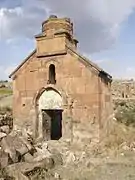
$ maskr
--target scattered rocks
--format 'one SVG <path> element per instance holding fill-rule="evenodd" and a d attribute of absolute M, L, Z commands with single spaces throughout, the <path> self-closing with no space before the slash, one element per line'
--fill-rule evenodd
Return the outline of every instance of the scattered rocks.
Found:
<path fill-rule="evenodd" d="M 75 154 L 72 152 L 67 152 L 66 164 L 69 164 L 75 162 L 76 160 Z"/>
<path fill-rule="evenodd" d="M 46 142 L 36 145 L 33 144 L 32 139 L 28 136 L 30 135 L 24 136 L 21 135 L 16 132 L 12 131 L 12 132 L 8 134 L 1 132 L 0 131 L 1 137 L 1 139 L 0 143 L 1 147 L 0 152 L 0 168 L 5 169 L 8 176 L 9 177 L 15 178 L 15 180 L 26 180 L 30 179 L 27 177 L 36 175 L 37 174 L 44 169 L 46 171 L 50 169 L 54 168 L 55 165 L 62 165 L 63 162 L 61 153 L 54 149 L 49 150 L 48 145 Z M 5 128 L 3 128 L 3 130 L 8 130 Z"/>
<path fill-rule="evenodd" d="M 13 118 L 11 114 L 2 114 L 4 115 L 0 114 L 0 128 L 3 126 L 9 126 L 10 132 L 12 130 L 13 126 Z"/>
<path fill-rule="evenodd" d="M 60 180 L 60 175 L 57 173 L 55 173 L 54 176 L 55 179 Z"/>
<path fill-rule="evenodd" d="M 29 153 L 28 153 L 24 155 L 24 161 L 30 163 L 34 161 L 33 158 L 33 156 Z"/>
<path fill-rule="evenodd" d="M 53 160 L 55 165 L 60 166 L 58 165 L 63 165 L 63 163 L 62 154 L 57 152 L 50 155 L 52 156 L 50 156 Z"/>
<path fill-rule="evenodd" d="M 5 152 L 1 150 L 0 153 L 0 166 L 1 168 L 5 168 L 6 167 L 10 164 L 9 159 L 8 153 Z"/>
<path fill-rule="evenodd" d="M 4 149 L 4 152 L 8 153 L 10 158 L 11 158 L 14 163 L 18 162 L 21 155 L 23 155 L 27 153 L 28 151 L 28 150 L 24 143 L 22 143 L 21 139 L 17 137 L 13 137 L 10 135 L 7 136 L 1 140 L 1 147 L 3 151 Z"/>
<path fill-rule="evenodd" d="M 7 125 L 0 127 L 0 132 L 2 132 L 8 134 L 10 133 L 10 129 L 8 125 Z"/>
<path fill-rule="evenodd" d="M 0 140 L 3 138 L 7 136 L 7 134 L 2 132 L 0 132 Z"/>

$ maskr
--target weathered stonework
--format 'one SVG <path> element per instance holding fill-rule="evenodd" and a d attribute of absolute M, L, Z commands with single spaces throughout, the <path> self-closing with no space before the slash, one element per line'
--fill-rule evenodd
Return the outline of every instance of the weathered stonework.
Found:
<path fill-rule="evenodd" d="M 74 122 L 79 123 L 86 123 L 93 122 L 98 124 L 98 130 L 95 129 L 96 137 L 99 129 L 107 126 L 108 120 L 112 112 L 111 91 L 111 76 L 105 72 L 96 65 L 91 62 L 77 53 L 77 42 L 73 36 L 73 25 L 68 18 L 58 19 L 60 18 L 52 17 L 42 24 L 43 29 L 41 34 L 36 37 L 37 46 L 36 49 L 10 76 L 13 80 L 13 105 L 14 127 L 23 129 L 24 128 L 31 132 L 36 138 L 43 135 L 42 126 L 43 121 L 41 111 L 44 110 L 53 110 L 62 109 L 62 137 L 72 139 L 74 135 Z M 55 69 L 55 77 L 56 83 L 49 83 L 49 69 L 50 65 L 54 65 Z M 50 97 L 50 103 L 48 101 Z"/>

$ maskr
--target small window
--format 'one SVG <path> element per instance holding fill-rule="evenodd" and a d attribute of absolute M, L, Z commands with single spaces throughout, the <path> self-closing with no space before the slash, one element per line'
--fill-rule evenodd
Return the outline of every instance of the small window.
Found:
<path fill-rule="evenodd" d="M 48 83 L 51 84 L 55 84 L 56 82 L 55 75 L 56 77 L 55 71 L 55 67 L 52 63 L 49 67 L 49 78 Z"/>
<path fill-rule="evenodd" d="M 124 92 L 122 92 L 122 98 L 124 98 Z"/>

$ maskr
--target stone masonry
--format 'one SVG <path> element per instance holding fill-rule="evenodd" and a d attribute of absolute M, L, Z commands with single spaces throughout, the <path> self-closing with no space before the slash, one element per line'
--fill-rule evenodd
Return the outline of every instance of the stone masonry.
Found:
<path fill-rule="evenodd" d="M 62 137 L 65 138 L 72 139 L 74 135 L 74 124 L 81 123 L 85 123 L 87 129 L 87 124 L 97 123 L 97 129 L 95 129 L 96 135 L 99 136 L 99 129 L 107 126 L 109 118 L 112 113 L 111 88 L 111 83 L 112 79 L 110 75 L 89 60 L 80 55 L 77 51 L 77 45 L 78 41 L 74 38 L 73 31 L 73 24 L 69 18 L 58 18 L 55 16 L 50 16 L 46 21 L 42 23 L 42 32 L 35 37 L 36 41 L 36 48 L 15 70 L 10 76 L 13 81 L 13 107 L 14 129 L 19 128 L 23 130 L 24 128 L 36 138 L 46 139 L 46 135 L 50 134 L 48 137 L 52 135 L 51 128 L 55 129 L 52 136 L 59 133 L 55 131 L 58 127 L 63 129 L 59 136 L 62 132 Z M 54 127 L 52 127 L 52 119 L 54 119 Z"/>

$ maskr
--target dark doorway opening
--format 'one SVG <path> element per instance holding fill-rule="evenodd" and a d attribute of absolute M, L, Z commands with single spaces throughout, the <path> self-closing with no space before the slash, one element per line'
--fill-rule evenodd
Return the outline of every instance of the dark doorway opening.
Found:
<path fill-rule="evenodd" d="M 62 136 L 62 110 L 42 110 L 42 115 L 43 131 L 43 135 L 45 140 L 59 140 Z"/>

